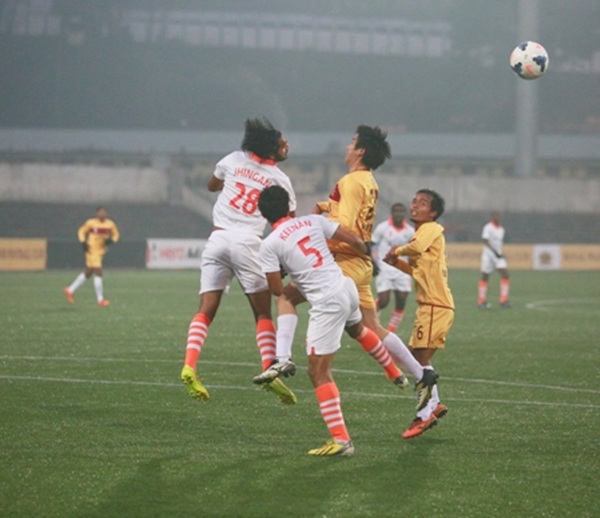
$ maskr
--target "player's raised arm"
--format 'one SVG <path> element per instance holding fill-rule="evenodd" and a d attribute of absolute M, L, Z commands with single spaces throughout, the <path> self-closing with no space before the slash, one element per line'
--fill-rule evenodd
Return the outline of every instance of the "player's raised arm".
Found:
<path fill-rule="evenodd" d="M 354 234 L 346 230 L 340 225 L 332 236 L 332 240 L 333 239 L 347 243 L 361 253 L 366 254 L 368 250 L 367 246 L 363 240 Z"/>
<path fill-rule="evenodd" d="M 412 276 L 412 268 L 408 262 L 401 258 L 397 252 L 398 248 L 389 251 L 383 259 L 384 262 L 391 265 L 407 274 Z"/>
<path fill-rule="evenodd" d="M 330 211 L 330 202 L 328 201 L 320 201 L 322 202 L 317 202 L 313 207 L 311 211 L 312 214 L 318 214 L 329 213 Z"/>
<path fill-rule="evenodd" d="M 392 256 L 396 259 L 391 262 L 392 260 L 388 261 L 386 256 L 385 262 L 391 265 L 405 273 L 412 276 L 413 274 L 413 270 L 409 263 L 400 257 Z"/>

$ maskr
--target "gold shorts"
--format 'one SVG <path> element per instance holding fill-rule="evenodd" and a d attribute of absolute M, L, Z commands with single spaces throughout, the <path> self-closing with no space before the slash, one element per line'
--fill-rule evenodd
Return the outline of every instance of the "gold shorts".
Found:
<path fill-rule="evenodd" d="M 437 349 L 442 349 L 445 347 L 446 337 L 453 323 L 454 317 L 454 310 L 450 308 L 425 304 L 419 304 L 417 309 L 409 344 L 410 348 L 420 349 L 424 348 Z"/>
<path fill-rule="evenodd" d="M 87 252 L 85 255 L 85 264 L 87 268 L 93 268 L 95 269 L 102 268 L 102 261 L 104 253 L 98 252 Z"/>
<path fill-rule="evenodd" d="M 360 308 L 375 309 L 376 305 L 371 286 L 373 268 L 371 261 L 362 259 L 361 257 L 343 254 L 334 254 L 335 260 L 342 270 L 345 275 L 353 280 L 358 290 L 359 296 Z"/>

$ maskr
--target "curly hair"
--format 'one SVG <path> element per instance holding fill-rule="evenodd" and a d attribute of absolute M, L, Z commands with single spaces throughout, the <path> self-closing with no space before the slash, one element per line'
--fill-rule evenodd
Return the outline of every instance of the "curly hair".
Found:
<path fill-rule="evenodd" d="M 271 158 L 276 155 L 279 146 L 279 142 L 282 135 L 281 131 L 277 130 L 268 119 L 263 117 L 263 118 L 246 119 L 245 124 L 245 132 L 241 147 L 242 150 L 251 152 L 264 159 Z"/>

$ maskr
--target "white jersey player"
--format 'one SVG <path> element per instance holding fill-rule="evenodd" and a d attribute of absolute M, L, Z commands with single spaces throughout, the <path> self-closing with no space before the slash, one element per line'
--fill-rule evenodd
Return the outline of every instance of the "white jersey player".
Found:
<path fill-rule="evenodd" d="M 390 218 L 376 226 L 372 236 L 373 243 L 372 252 L 372 257 L 377 267 L 376 283 L 377 299 L 377 310 L 382 310 L 389 304 L 390 293 L 394 292 L 395 304 L 387 328 L 389 332 L 394 332 L 401 323 L 405 313 L 406 300 L 412 289 L 412 277 L 384 262 L 383 259 L 391 249 L 395 249 L 408 243 L 415 232 L 414 227 L 405 220 L 406 208 L 403 203 L 396 203 L 392 205 Z"/>
<path fill-rule="evenodd" d="M 505 230 L 500 221 L 500 214 L 497 212 L 492 212 L 490 222 L 483 226 L 482 239 L 484 244 L 481 256 L 481 263 L 480 267 L 481 275 L 478 288 L 478 307 L 481 309 L 488 309 L 492 306 L 487 300 L 487 293 L 489 276 L 493 271 L 497 270 L 501 276 L 500 283 L 500 293 L 499 300 L 501 308 L 510 308 L 509 296 L 510 280 L 509 282 L 508 264 L 503 252 L 503 246 L 505 234 Z"/>
<path fill-rule="evenodd" d="M 261 246 L 261 255 L 262 267 L 265 274 L 280 270 L 280 265 L 290 275 L 290 280 L 296 283 L 300 292 L 311 305 L 313 309 L 330 299 L 334 299 L 338 292 L 345 289 L 347 277 L 345 277 L 328 249 L 326 239 L 330 239 L 340 227 L 339 223 L 330 221 L 319 215 L 308 215 L 294 218 L 284 218 L 273 225 L 273 231 L 266 237 Z M 326 325 L 318 334 L 318 341 L 308 340 L 312 348 L 320 352 L 336 352 L 344 326 L 341 326 L 338 339 L 331 335 L 332 325 Z M 360 320 L 360 313 L 352 312 Z M 348 319 L 344 318 L 340 323 L 345 324 Z M 327 342 L 321 346 L 320 340 Z"/>
<path fill-rule="evenodd" d="M 234 151 L 220 160 L 217 164 L 213 176 L 224 184 L 213 208 L 213 224 L 218 228 L 231 231 L 242 231 L 247 234 L 252 234 L 262 238 L 267 223 L 258 209 L 258 198 L 262 189 L 271 185 L 279 185 L 285 188 L 290 196 L 290 211 L 294 212 L 296 208 L 296 199 L 290 179 L 278 166 L 274 159 L 263 159 L 251 152 L 245 151 Z"/>
<path fill-rule="evenodd" d="M 290 179 L 276 165 L 287 158 L 289 146 L 282 134 L 265 119 L 247 119 L 245 125 L 245 134 L 240 150 L 231 153 L 219 161 L 207 186 L 210 192 L 221 191 L 213 208 L 213 228 L 202 256 L 200 288 L 200 306 L 189 327 L 184 365 L 181 377 L 191 396 L 199 400 L 209 400 L 208 391 L 200 382 L 196 372 L 196 366 L 207 336 L 209 327 L 216 315 L 222 296 L 233 277 L 237 278 L 252 307 L 256 323 L 256 336 L 263 370 L 269 367 L 275 358 L 276 348 L 276 333 L 271 314 L 271 295 L 259 259 L 261 240 L 266 224 L 258 208 L 259 195 L 264 188 L 273 185 L 281 186 L 289 194 L 291 214 L 296 210 L 296 200 Z M 279 379 L 263 386 L 276 394 L 283 403 L 292 404 L 297 401 L 294 395 Z"/>
<path fill-rule="evenodd" d="M 261 259 L 271 292 L 278 297 L 283 293 L 281 266 L 285 269 L 302 294 L 311 305 L 306 340 L 309 375 L 313 384 L 322 415 L 332 437 L 324 446 L 308 451 L 310 455 L 328 456 L 337 455 L 347 456 L 352 454 L 354 449 L 347 430 L 341 408 L 339 392 L 331 374 L 330 368 L 334 355 L 339 348 L 344 329 L 362 344 L 370 341 L 384 354 L 385 348 L 375 333 L 362 325 L 358 291 L 353 280 L 343 274 L 328 248 L 327 239 L 334 239 L 347 243 L 361 253 L 366 253 L 366 244 L 357 236 L 341 228 L 339 223 L 330 221 L 319 215 L 310 215 L 292 218 L 287 216 L 289 198 L 284 188 L 273 186 L 262 191 L 259 203 L 260 211 L 272 225 L 272 231 L 264 240 L 261 247 Z M 255 378 L 256 383 L 268 378 L 268 371 Z"/>
<path fill-rule="evenodd" d="M 235 274 L 246 295 L 269 289 L 262 273 L 259 258 L 260 243 L 267 223 L 258 210 L 258 197 L 263 188 L 272 185 L 281 185 L 290 195 L 290 211 L 296 212 L 296 199 L 290 179 L 277 165 L 273 159 L 262 159 L 251 152 L 235 151 L 219 161 L 214 172 L 214 184 L 222 186 L 221 191 L 213 208 L 213 229 L 202 256 L 200 293 L 225 289 Z"/>

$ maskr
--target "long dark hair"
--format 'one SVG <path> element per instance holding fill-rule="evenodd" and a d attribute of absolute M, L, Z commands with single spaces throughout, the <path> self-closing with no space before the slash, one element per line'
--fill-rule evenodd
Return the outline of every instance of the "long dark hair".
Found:
<path fill-rule="evenodd" d="M 281 131 L 277 130 L 267 118 L 255 118 L 245 120 L 245 132 L 241 147 L 242 150 L 252 152 L 261 158 L 266 159 L 276 156 L 279 146 L 279 142 L 282 135 Z"/>

